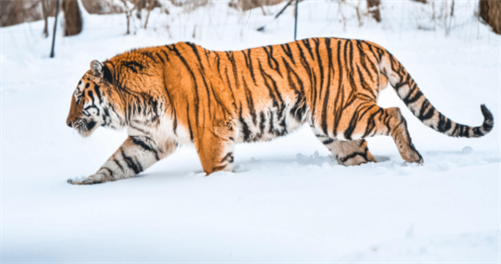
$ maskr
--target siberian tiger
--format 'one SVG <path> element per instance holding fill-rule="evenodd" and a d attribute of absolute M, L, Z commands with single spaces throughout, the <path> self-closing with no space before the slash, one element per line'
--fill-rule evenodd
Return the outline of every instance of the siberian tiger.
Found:
<path fill-rule="evenodd" d="M 472 127 L 451 121 L 434 108 L 399 61 L 381 46 L 366 41 L 334 38 L 311 38 L 285 44 L 253 48 L 239 51 L 211 51 L 192 43 L 182 42 L 170 45 L 138 49 L 123 53 L 101 63 L 95 60 L 91 62 L 90 68 L 81 79 L 72 97 L 71 108 L 66 123 L 86 138 L 98 127 L 127 128 L 129 136 L 122 145 L 95 174 L 81 180 L 67 180 L 73 184 L 93 184 L 133 177 L 173 152 L 179 144 L 193 144 L 198 152 L 203 170 L 207 175 L 220 170 L 232 171 L 235 143 L 264 141 L 288 134 L 307 123 L 318 138 L 331 152 L 341 165 L 355 165 L 377 161 L 369 151 L 365 138 L 380 135 L 390 135 L 395 142 L 402 158 L 409 163 L 422 163 L 423 159 L 414 146 L 399 108 L 382 108 L 377 105 L 378 93 L 390 83 L 399 96 L 417 118 L 433 129 L 452 137 L 481 137 L 493 129 L 493 116 L 485 106 L 480 105 L 484 120 L 482 126 Z"/>

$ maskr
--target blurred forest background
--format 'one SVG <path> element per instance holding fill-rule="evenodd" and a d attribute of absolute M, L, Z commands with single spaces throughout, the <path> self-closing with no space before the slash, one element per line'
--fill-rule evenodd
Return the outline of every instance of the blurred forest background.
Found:
<path fill-rule="evenodd" d="M 2 239 L 1 261 L 16 263 L 192 262 L 237 263 L 248 262 L 405 263 L 499 263 L 500 122 L 486 138 L 475 139 L 446 137 L 427 127 L 409 111 L 393 89 L 388 88 L 381 92 L 378 103 L 382 108 L 399 107 L 405 117 L 414 142 L 426 162 L 421 167 L 404 163 L 391 137 L 374 137 L 367 140 L 371 150 L 380 162 L 351 167 L 338 166 L 331 154 L 314 135 L 307 124 L 290 135 L 266 143 L 240 144 L 235 147 L 237 172 L 204 176 L 195 148 L 180 146 L 174 154 L 133 179 L 84 188 L 67 184 L 66 179 L 91 175 L 112 155 L 128 136 L 127 130 L 99 129 L 85 140 L 73 129 L 67 128 L 66 120 L 75 89 L 92 60 L 103 61 L 127 50 L 190 41 L 211 50 L 236 50 L 294 41 L 297 20 L 297 39 L 312 37 L 355 38 L 375 42 L 392 52 L 412 75 L 426 96 L 444 115 L 462 124 L 479 125 L 482 119 L 478 105 L 487 104 L 497 121 L 501 118 L 500 48 L 501 0 L 299 0 L 275 0 L 58 0 L 18 0 L 0 0 L 0 177 L 2 181 Z"/>
<path fill-rule="evenodd" d="M 61 14 L 60 19 L 64 29 L 64 36 L 71 36 L 79 34 L 86 29 L 86 22 L 83 14 L 113 15 L 122 14 L 126 17 L 127 24 L 123 29 L 124 34 L 134 34 L 140 27 L 145 29 L 153 23 L 155 27 L 165 27 L 171 36 L 170 28 L 175 24 L 183 27 L 184 35 L 189 35 L 193 38 L 197 38 L 197 32 L 207 24 L 216 25 L 203 19 L 193 19 L 189 14 L 201 15 L 196 11 L 205 7 L 225 5 L 236 12 L 241 12 L 243 16 L 247 10 L 253 10 L 272 20 L 277 20 L 286 10 L 291 14 L 296 5 L 296 0 L 1 0 L 0 5 L 0 27 L 6 27 L 22 23 L 43 20 L 44 26 L 42 34 L 48 38 L 53 27 L 50 23 L 49 17 L 53 17 L 57 11 Z M 371 23 L 383 23 L 385 18 L 401 19 L 400 23 L 412 23 L 411 27 L 421 30 L 442 30 L 447 36 L 452 28 L 459 26 L 473 18 L 488 26 L 494 33 L 501 34 L 501 0 L 471 0 L 467 1 L 455 0 L 403 0 L 399 2 L 409 2 L 406 15 L 391 14 L 392 10 L 386 6 L 384 0 L 323 0 L 329 2 L 333 2 L 338 5 L 337 13 L 328 18 L 334 23 L 338 23 L 345 28 L 347 23 L 354 23 L 361 27 Z M 170 19 L 149 21 L 150 14 L 153 10 Z M 298 7 L 300 14 L 302 2 L 322 1 L 322 0 L 299 0 Z M 237 23 L 248 23 L 244 16 Z M 256 25 L 256 30 L 264 30 L 265 26 Z M 225 16 L 220 12 L 216 12 L 215 16 Z M 183 11 L 173 13 L 171 9 Z M 184 20 L 180 19 L 180 13 L 184 16 Z M 235 23 L 230 20 L 226 23 Z"/>

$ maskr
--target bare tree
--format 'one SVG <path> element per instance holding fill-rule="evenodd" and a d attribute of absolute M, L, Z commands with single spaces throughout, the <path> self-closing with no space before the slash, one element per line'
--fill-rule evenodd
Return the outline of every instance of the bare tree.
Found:
<path fill-rule="evenodd" d="M 0 27 L 14 25 L 26 22 L 30 22 L 40 20 L 43 18 L 39 8 L 40 4 L 40 0 L 0 0 Z"/>
<path fill-rule="evenodd" d="M 497 0 L 480 0 L 479 3 L 479 14 L 478 14 L 481 20 L 482 20 L 490 26 L 495 33 L 500 34 L 501 34 L 501 1 Z"/>
<path fill-rule="evenodd" d="M 367 0 L 367 4 L 368 12 L 377 22 L 381 22 L 381 19 L 379 6 L 380 4 L 380 0 Z"/>
<path fill-rule="evenodd" d="M 148 10 L 144 26 L 145 30 L 147 27 L 148 22 L 150 14 L 150 13 L 154 6 L 155 2 L 155 0 L 150 0 L 149 4 L 148 5 Z"/>
<path fill-rule="evenodd" d="M 242 11 L 246 11 L 255 8 L 259 7 L 262 11 L 264 16 L 265 15 L 266 15 L 264 8 L 264 6 L 270 6 L 278 4 L 287 0 L 237 0 L 229 3 L 230 7 L 233 7 Z"/>
<path fill-rule="evenodd" d="M 89 14 L 116 14 L 123 13 L 124 9 L 120 3 L 115 0 L 81 0 L 82 5 L 86 10 Z"/>
<path fill-rule="evenodd" d="M 42 9 L 44 21 L 44 28 L 43 33 L 45 38 L 47 38 L 49 36 L 48 29 L 48 16 L 49 16 L 47 8 L 46 0 L 40 0 L 41 2 Z"/>
<path fill-rule="evenodd" d="M 133 6 L 130 10 L 126 0 L 121 0 L 124 5 L 127 22 L 127 28 L 126 35 L 129 35 L 130 33 L 130 19 L 132 15 L 132 13 L 136 8 L 139 1 L 137 0 L 134 1 Z"/>
<path fill-rule="evenodd" d="M 142 19 L 141 15 L 142 11 L 146 6 L 146 4 L 147 0 L 137 0 L 136 7 L 136 16 L 138 19 Z"/>
<path fill-rule="evenodd" d="M 82 19 L 79 5 L 77 0 L 63 0 L 62 4 L 62 8 L 64 11 L 65 31 L 64 35 L 66 36 L 70 36 L 79 34 L 82 30 L 83 25 L 82 24 Z"/>

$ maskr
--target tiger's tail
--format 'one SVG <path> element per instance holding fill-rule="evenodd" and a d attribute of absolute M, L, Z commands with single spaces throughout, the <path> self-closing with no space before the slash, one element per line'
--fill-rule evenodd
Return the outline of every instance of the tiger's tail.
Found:
<path fill-rule="evenodd" d="M 418 87 L 415 81 L 396 58 L 383 48 L 378 47 L 378 51 L 380 56 L 379 67 L 381 73 L 387 77 L 391 85 L 406 105 L 416 117 L 429 127 L 437 131 L 452 137 L 481 137 L 490 132 L 493 127 L 493 115 L 483 103 L 481 106 L 481 111 L 484 117 L 484 123 L 480 126 L 474 127 L 457 123 L 443 115 L 431 104 Z"/>

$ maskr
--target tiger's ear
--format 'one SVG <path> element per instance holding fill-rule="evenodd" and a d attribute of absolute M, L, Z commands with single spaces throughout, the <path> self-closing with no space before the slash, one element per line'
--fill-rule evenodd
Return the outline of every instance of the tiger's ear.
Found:
<path fill-rule="evenodd" d="M 95 60 L 94 60 L 90 63 L 90 67 L 92 71 L 94 76 L 98 77 L 102 77 L 103 75 L 103 66 L 99 61 Z"/>

